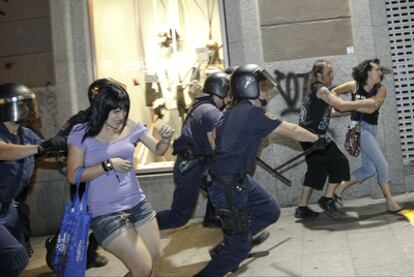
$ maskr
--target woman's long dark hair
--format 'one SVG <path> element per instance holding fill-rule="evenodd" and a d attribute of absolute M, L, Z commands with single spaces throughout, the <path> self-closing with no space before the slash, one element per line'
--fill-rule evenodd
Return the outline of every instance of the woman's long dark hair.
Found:
<path fill-rule="evenodd" d="M 381 65 L 380 64 L 380 60 L 376 58 L 375 59 L 371 59 L 365 60 L 356 66 L 352 69 L 352 76 L 355 81 L 356 81 L 358 86 L 361 87 L 365 86 L 366 82 L 368 78 L 368 72 L 373 69 L 373 64 Z M 383 79 L 384 72 L 381 76 L 381 82 Z M 383 70 L 383 68 L 380 69 Z"/>
<path fill-rule="evenodd" d="M 93 137 L 99 134 L 106 121 L 111 110 L 120 109 L 126 111 L 126 115 L 121 131 L 123 130 L 127 122 L 130 106 L 130 100 L 127 92 L 121 83 L 115 82 L 111 82 L 101 87 L 92 103 L 91 110 L 91 115 L 90 119 L 87 124 L 87 131 L 86 131 L 82 141 L 83 141 L 88 137 Z"/>

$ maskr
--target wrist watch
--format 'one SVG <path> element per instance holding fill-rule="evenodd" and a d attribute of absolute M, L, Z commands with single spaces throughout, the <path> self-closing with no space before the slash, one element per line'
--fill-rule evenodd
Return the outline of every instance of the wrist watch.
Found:
<path fill-rule="evenodd" d="M 112 162 L 111 162 L 109 158 L 108 160 L 104 161 L 101 163 L 102 167 L 106 173 L 107 172 L 112 171 L 114 169 L 113 166 Z"/>

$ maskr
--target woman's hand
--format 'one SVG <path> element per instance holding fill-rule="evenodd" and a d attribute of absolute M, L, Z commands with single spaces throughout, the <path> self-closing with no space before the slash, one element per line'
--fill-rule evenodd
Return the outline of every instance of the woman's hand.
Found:
<path fill-rule="evenodd" d="M 143 144 L 147 147 L 154 153 L 157 155 L 161 156 L 165 154 L 168 149 L 170 145 L 171 140 L 175 130 L 170 127 L 171 126 L 165 125 L 159 129 L 159 134 L 161 138 L 159 140 L 153 137 L 152 135 L 148 134 L 144 134 L 140 139 Z"/>
<path fill-rule="evenodd" d="M 123 172 L 127 172 L 131 169 L 132 165 L 132 163 L 128 160 L 127 160 L 120 158 L 111 158 L 110 160 L 115 171 Z"/>
<path fill-rule="evenodd" d="M 160 128 L 159 133 L 163 142 L 169 143 L 175 131 L 173 128 L 167 125 L 165 125 Z"/>

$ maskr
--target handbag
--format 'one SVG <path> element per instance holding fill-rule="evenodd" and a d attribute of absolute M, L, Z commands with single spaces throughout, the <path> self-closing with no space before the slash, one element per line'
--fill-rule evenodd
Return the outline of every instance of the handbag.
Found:
<path fill-rule="evenodd" d="M 361 126 L 361 121 L 359 121 L 354 124 L 349 125 L 347 129 L 344 147 L 347 152 L 352 156 L 356 157 L 359 156 L 360 152 L 360 146 Z"/>
<path fill-rule="evenodd" d="M 360 152 L 360 144 L 361 128 L 362 112 L 360 118 L 357 122 L 353 121 L 348 126 L 345 139 L 344 147 L 347 152 L 352 156 L 356 157 L 359 156 Z M 355 91 L 352 96 L 352 101 L 355 101 L 355 95 L 358 89 L 358 84 L 355 89 Z"/>
<path fill-rule="evenodd" d="M 85 168 L 79 168 L 76 173 L 76 193 L 72 202 L 65 205 L 64 214 L 62 219 L 55 249 L 54 266 L 57 275 L 61 277 L 79 277 L 85 275 L 86 265 L 87 261 L 86 260 L 87 256 L 86 251 L 87 241 L 91 217 L 87 209 L 87 198 L 89 190 L 89 183 L 86 183 L 85 191 L 80 199 L 79 190 L 81 176 Z"/>

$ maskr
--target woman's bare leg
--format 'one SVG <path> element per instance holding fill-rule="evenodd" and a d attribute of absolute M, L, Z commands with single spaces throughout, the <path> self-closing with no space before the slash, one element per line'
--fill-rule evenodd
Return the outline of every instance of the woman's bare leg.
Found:
<path fill-rule="evenodd" d="M 127 268 L 128 268 L 129 272 L 126 276 L 150 276 L 153 266 L 152 261 L 151 254 L 148 249 L 142 238 L 139 236 L 134 228 L 130 228 L 117 237 L 112 240 L 105 248 L 106 249 L 122 261 Z"/>
<path fill-rule="evenodd" d="M 160 254 L 160 235 L 158 225 L 155 218 L 143 225 L 136 228 L 137 233 L 142 239 L 145 244 L 147 249 L 151 256 L 152 260 L 152 269 L 151 276 L 157 276 L 158 274 Z"/>
<path fill-rule="evenodd" d="M 358 183 L 358 180 L 353 176 L 350 177 L 352 178 L 348 181 L 344 181 L 339 184 L 335 189 L 334 194 L 341 198 L 342 198 L 343 191 L 344 191 L 350 187 Z"/>
<path fill-rule="evenodd" d="M 385 183 L 380 185 L 381 188 L 385 198 L 387 206 L 387 209 L 390 211 L 396 211 L 402 208 L 394 199 L 390 188 L 391 182 L 390 183 L 389 181 Z"/>

